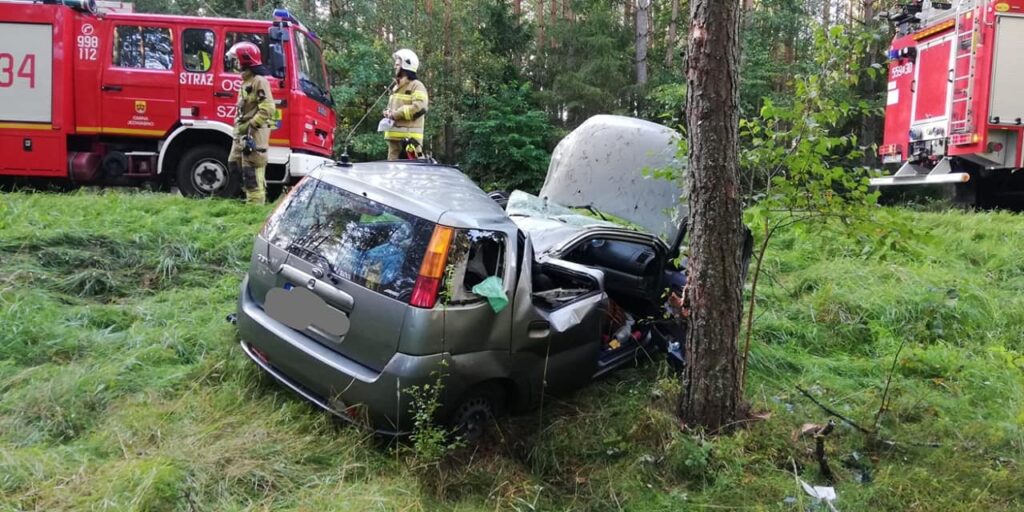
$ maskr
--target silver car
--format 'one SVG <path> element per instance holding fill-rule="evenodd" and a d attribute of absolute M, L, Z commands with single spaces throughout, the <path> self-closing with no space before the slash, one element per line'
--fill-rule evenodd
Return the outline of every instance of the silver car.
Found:
<path fill-rule="evenodd" d="M 537 404 L 542 394 L 577 388 L 669 340 L 674 322 L 665 311 L 666 288 L 682 274 L 673 264 L 679 255 L 685 207 L 680 207 L 681 190 L 674 182 L 645 176 L 644 169 L 674 165 L 676 133 L 654 124 L 627 118 L 598 115 L 559 144 L 540 197 L 517 191 L 502 199 L 505 209 L 457 169 L 436 164 L 383 162 L 321 168 L 305 178 L 275 210 L 255 240 L 250 271 L 242 284 L 237 317 L 243 352 L 279 382 L 327 411 L 346 419 L 365 421 L 380 433 L 402 434 L 411 429 L 410 388 L 444 379 L 440 417 L 473 438 L 488 419 L 502 412 L 527 410 Z"/>

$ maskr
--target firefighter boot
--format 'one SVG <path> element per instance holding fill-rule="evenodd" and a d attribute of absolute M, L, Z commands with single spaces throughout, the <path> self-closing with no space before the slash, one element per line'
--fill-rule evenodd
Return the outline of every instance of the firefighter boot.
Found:
<path fill-rule="evenodd" d="M 265 204 L 265 167 L 242 166 L 242 183 L 246 198 L 246 202 L 250 204 Z"/>

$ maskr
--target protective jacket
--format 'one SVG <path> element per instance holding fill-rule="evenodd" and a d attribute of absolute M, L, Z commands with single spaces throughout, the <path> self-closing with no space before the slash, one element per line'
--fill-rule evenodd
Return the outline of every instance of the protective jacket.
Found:
<path fill-rule="evenodd" d="M 275 116 L 276 107 L 268 79 L 264 76 L 256 74 L 249 70 L 245 70 L 242 74 L 242 83 L 239 93 L 235 126 L 235 135 L 240 136 L 245 135 L 251 127 L 254 138 L 257 130 L 268 129 L 267 134 L 269 138 L 269 130 L 276 125 Z M 261 147 L 266 148 L 266 143 Z"/>
<path fill-rule="evenodd" d="M 409 138 L 422 143 L 426 116 L 429 102 L 427 90 L 423 83 L 418 80 L 409 81 L 404 75 L 392 90 L 388 106 L 395 124 L 384 133 L 386 140 L 398 141 Z"/>

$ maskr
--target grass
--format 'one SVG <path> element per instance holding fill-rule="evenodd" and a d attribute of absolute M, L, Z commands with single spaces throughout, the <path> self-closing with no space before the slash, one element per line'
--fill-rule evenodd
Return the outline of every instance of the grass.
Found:
<path fill-rule="evenodd" d="M 433 465 L 333 421 L 260 375 L 238 350 L 236 331 L 223 320 L 233 309 L 254 233 L 270 210 L 224 201 L 193 201 L 165 195 L 84 192 L 60 195 L 13 193 L 0 196 L 0 510 L 521 510 L 648 511 L 702 509 L 805 510 L 811 503 L 794 484 L 793 466 L 805 480 L 823 485 L 808 440 L 790 437 L 804 422 L 824 423 L 828 416 L 794 390 L 799 385 L 856 422 L 872 425 L 894 354 L 904 341 L 892 383 L 891 402 L 880 420 L 881 438 L 898 440 L 896 445 L 874 443 L 842 423 L 827 441 L 841 510 L 1020 510 L 1024 502 L 1024 266 L 1019 259 L 1024 218 L 1004 213 L 963 214 L 884 210 L 881 217 L 915 226 L 908 236 L 855 239 L 809 228 L 792 230 L 776 240 L 769 253 L 746 394 L 754 407 L 772 415 L 730 437 L 710 438 L 681 432 L 671 409 L 679 388 L 662 361 L 621 372 L 570 397 L 549 402 L 541 419 L 535 413 L 502 423 L 500 441 L 479 449 L 464 449 Z"/>

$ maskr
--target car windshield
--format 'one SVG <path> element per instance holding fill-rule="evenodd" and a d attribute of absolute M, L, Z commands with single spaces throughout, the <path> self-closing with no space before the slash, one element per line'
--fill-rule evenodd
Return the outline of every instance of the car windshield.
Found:
<path fill-rule="evenodd" d="M 309 262 L 324 265 L 334 277 L 347 280 L 398 300 L 409 301 L 434 224 L 319 180 L 306 179 L 270 219 L 262 235 L 271 243 Z"/>
<path fill-rule="evenodd" d="M 317 42 L 305 33 L 297 32 L 295 39 L 296 56 L 297 58 L 300 84 L 304 92 L 309 96 L 322 102 L 328 102 L 330 95 L 324 67 L 322 50 Z"/>

